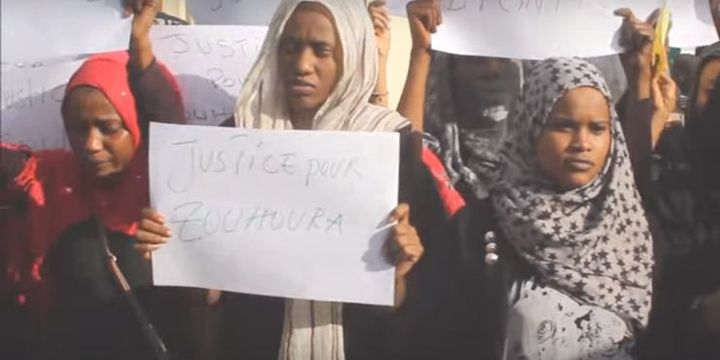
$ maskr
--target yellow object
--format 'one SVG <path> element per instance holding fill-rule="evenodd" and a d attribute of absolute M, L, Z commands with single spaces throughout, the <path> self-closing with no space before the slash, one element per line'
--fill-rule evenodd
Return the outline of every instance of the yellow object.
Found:
<path fill-rule="evenodd" d="M 670 12 L 665 5 L 660 11 L 655 28 L 655 34 L 652 51 L 653 55 L 653 65 L 655 74 L 663 73 L 667 73 L 669 69 L 669 64 L 667 48 L 667 43 L 670 24 Z"/>

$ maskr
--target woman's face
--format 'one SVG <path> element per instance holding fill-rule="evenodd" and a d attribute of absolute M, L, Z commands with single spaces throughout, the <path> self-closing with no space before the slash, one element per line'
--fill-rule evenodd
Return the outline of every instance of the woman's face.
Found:
<path fill-rule="evenodd" d="M 342 69 L 342 50 L 332 15 L 324 6 L 316 3 L 302 3 L 297 8 L 286 24 L 279 45 L 279 70 L 289 103 L 291 113 L 315 113 L 324 103 L 330 95 L 339 79 Z"/>
<path fill-rule="evenodd" d="M 580 87 L 569 91 L 555 103 L 543 130 L 540 135 L 535 148 L 537 159 L 541 169 L 558 187 L 562 191 L 567 191 L 587 185 L 599 175 L 605 164 L 611 145 L 611 117 L 608 102 L 601 92 L 593 88 L 587 87 Z"/>
<path fill-rule="evenodd" d="M 110 102 L 101 91 L 88 87 L 80 87 L 70 92 L 63 115 L 64 123 L 69 141 L 75 155 L 93 176 L 103 179 L 110 178 L 122 172 L 130 162 L 135 152 L 133 137 L 125 127 L 121 117 Z"/>

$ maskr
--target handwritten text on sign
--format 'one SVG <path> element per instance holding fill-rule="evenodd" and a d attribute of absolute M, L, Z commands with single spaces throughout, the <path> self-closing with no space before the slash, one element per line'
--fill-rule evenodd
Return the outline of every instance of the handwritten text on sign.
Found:
<path fill-rule="evenodd" d="M 215 125 L 231 116 L 245 76 L 257 56 L 266 28 L 250 26 L 153 26 L 151 36 L 157 58 L 168 66 L 177 79 L 182 93 L 188 122 L 196 124 Z M 81 60 L 51 64 L 40 62 L 21 64 L 5 64 L 2 68 L 1 84 L 2 106 L 0 113 L 2 121 L 2 141 L 25 144 L 37 150 L 68 147 L 60 111 L 61 103 L 67 81 L 83 62 Z"/>
<path fill-rule="evenodd" d="M 216 125 L 232 116 L 235 103 L 247 73 L 256 59 L 267 29 L 263 26 L 155 26 L 152 31 L 153 44 L 160 60 L 167 64 L 178 80 L 184 98 L 187 118 L 191 124 Z"/>
<path fill-rule="evenodd" d="M 382 249 L 389 233 L 380 230 L 397 202 L 399 156 L 399 138 L 397 134 L 302 131 L 274 131 L 158 124 L 152 123 L 150 144 L 151 198 L 152 206 L 166 216 L 174 238 L 153 257 L 154 280 L 157 285 L 187 286 L 283 297 L 387 305 L 393 304 L 393 268 L 385 261 Z"/>
<path fill-rule="evenodd" d="M 27 145 L 36 150 L 58 148 L 68 148 L 68 145 L 60 110 L 68 78 L 81 66 L 82 61 L 73 61 L 64 63 L 48 65 L 40 63 L 29 65 L 10 65 L 2 72 L 1 81 L 2 104 L 0 108 L 2 119 L 0 130 L 2 141 Z"/>
<path fill-rule="evenodd" d="M 432 39 L 434 49 L 450 53 L 526 59 L 542 59 L 550 57 L 592 57 L 612 54 L 620 51 L 616 36 L 623 19 L 612 14 L 614 10 L 626 7 L 631 9 L 641 18 L 645 18 L 663 4 L 662 0 L 445 0 L 442 2 L 443 22 Z M 707 0 L 667 0 L 668 6 L 672 12 L 673 26 L 670 35 L 671 45 L 684 48 L 710 44 L 718 39 L 712 21 Z"/>

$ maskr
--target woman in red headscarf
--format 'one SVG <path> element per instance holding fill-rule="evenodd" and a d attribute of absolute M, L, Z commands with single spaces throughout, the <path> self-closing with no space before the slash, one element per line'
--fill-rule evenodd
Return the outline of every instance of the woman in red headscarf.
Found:
<path fill-rule="evenodd" d="M 149 204 L 148 181 L 147 128 L 150 121 L 185 123 L 182 101 L 176 81 L 165 66 L 155 61 L 149 38 L 149 30 L 159 9 L 159 1 L 138 0 L 129 51 L 95 55 L 88 59 L 70 79 L 62 102 L 62 116 L 72 152 L 57 150 L 34 152 L 24 147 L 2 144 L 3 161 L 0 170 L 0 201 L 14 201 L 4 206 L 17 212 L 19 255 L 31 259 L 31 277 L 46 284 L 52 295 L 48 320 L 48 352 L 43 358 L 141 359 L 153 357 L 150 344 L 138 325 L 138 306 L 131 307 L 134 298 L 128 301 L 108 260 L 111 252 L 131 287 L 141 287 L 152 284 L 149 264 L 132 249 L 134 232 L 142 209 Z M 148 298 L 139 293 L 141 301 Z"/>

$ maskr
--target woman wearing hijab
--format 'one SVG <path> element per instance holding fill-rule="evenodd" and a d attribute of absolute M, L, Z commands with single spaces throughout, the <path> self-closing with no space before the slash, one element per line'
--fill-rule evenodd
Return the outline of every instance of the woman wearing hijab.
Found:
<path fill-rule="evenodd" d="M 635 151 L 631 167 L 631 147 L 624 139 L 606 83 L 595 66 L 578 59 L 551 59 L 537 65 L 526 79 L 524 90 L 510 116 L 496 171 L 490 180 L 489 199 L 472 202 L 456 216 L 453 239 L 443 251 L 428 252 L 422 266 L 433 267 L 445 281 L 432 286 L 434 294 L 443 294 L 432 310 L 422 315 L 415 332 L 417 353 L 406 358 L 571 359 L 626 359 L 632 356 L 634 343 L 646 326 L 651 300 L 652 239 L 633 176 L 635 160 L 644 153 Z M 633 105 L 627 113 L 626 124 L 641 124 L 642 140 L 635 136 L 634 149 L 649 147 L 669 115 L 667 104 L 673 103 L 671 81 L 648 78 L 641 95 L 639 81 L 632 76 L 633 89 L 625 104 Z M 421 48 L 413 51 L 430 51 L 429 37 L 441 18 L 436 2 L 417 0 L 407 6 L 411 29 Z M 409 110 L 421 114 L 424 94 L 405 85 Z M 648 29 L 625 23 L 632 36 L 641 35 Z"/>
<path fill-rule="evenodd" d="M 378 69 L 378 53 L 373 30 L 364 2 L 339 0 L 284 0 L 276 10 L 258 59 L 247 77 L 238 100 L 234 120 L 237 127 L 265 129 L 368 131 L 401 131 L 400 199 L 411 204 L 398 206 L 392 215 L 399 222 L 388 244 L 397 251 L 391 260 L 396 266 L 396 305 L 401 303 L 407 288 L 406 276 L 424 252 L 417 233 L 428 239 L 433 225 L 423 213 L 425 209 L 441 209 L 441 205 L 434 202 L 432 181 L 419 165 L 420 141 L 410 134 L 408 121 L 396 112 L 368 103 L 376 84 Z M 271 359 L 381 359 L 387 356 L 386 342 L 390 336 L 391 309 L 377 307 L 224 293 L 220 301 L 225 302 L 226 327 L 221 331 L 228 339 L 217 351 L 230 358 Z M 145 214 L 138 236 L 140 251 L 153 251 L 169 240 L 169 233 L 160 215 L 149 209 Z M 424 198 L 419 200 L 414 195 L 422 193 Z M 408 216 L 413 208 L 412 225 Z"/>
<path fill-rule="evenodd" d="M 33 260 L 33 276 L 47 284 L 53 294 L 50 306 L 46 353 L 41 358 L 105 359 L 153 358 L 149 343 L 138 320 L 138 312 L 126 299 L 107 262 L 110 257 L 117 259 L 117 265 L 132 287 L 150 284 L 149 265 L 132 248 L 132 241 L 142 209 L 149 205 L 146 137 L 148 121 L 184 122 L 182 100 L 175 80 L 165 66 L 155 61 L 149 38 L 149 31 L 159 6 L 157 1 L 138 1 L 139 8 L 134 19 L 129 51 L 95 55 L 86 60 L 68 82 L 62 104 L 62 116 L 72 152 L 64 150 L 34 151 L 3 143 L 3 193 L 13 194 L 22 201 L 21 219 L 25 251 Z"/>
<path fill-rule="evenodd" d="M 580 59 L 552 59 L 537 64 L 526 78 L 524 90 L 511 115 L 499 153 L 498 169 L 492 176 L 488 199 L 472 201 L 455 216 L 453 230 L 445 247 L 428 253 L 420 268 L 429 267 L 443 280 L 429 287 L 438 298 L 431 310 L 419 315 L 414 331 L 416 353 L 405 358 L 572 359 L 631 359 L 636 336 L 646 327 L 652 291 L 653 242 L 635 183 L 627 145 L 606 84 L 596 67 Z M 439 17 L 431 1 L 415 1 L 407 8 L 428 35 Z"/>
<path fill-rule="evenodd" d="M 417 332 L 419 354 L 414 358 L 553 359 L 631 359 L 636 336 L 647 325 L 652 293 L 652 239 L 634 179 L 626 142 L 612 105 L 610 92 L 596 67 L 581 59 L 550 59 L 539 63 L 530 71 L 520 99 L 510 115 L 508 127 L 499 151 L 499 166 L 489 189 L 490 198 L 470 203 L 454 217 L 453 231 L 443 251 L 428 252 L 425 264 L 445 273 L 434 291 L 439 299 L 434 312 L 423 322 L 430 324 Z"/>

